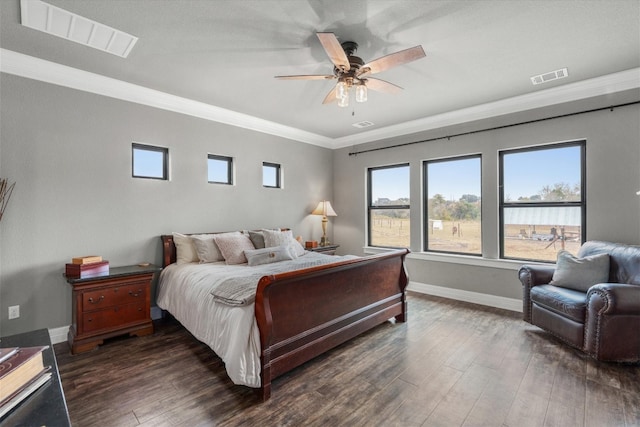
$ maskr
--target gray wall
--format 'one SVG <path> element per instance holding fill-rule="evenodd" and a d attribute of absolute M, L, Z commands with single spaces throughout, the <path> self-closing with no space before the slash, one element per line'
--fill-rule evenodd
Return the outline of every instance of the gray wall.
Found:
<path fill-rule="evenodd" d="M 18 183 L 0 226 L 0 334 L 5 335 L 34 329 L 67 326 L 71 321 L 71 290 L 62 277 L 64 265 L 75 255 L 100 254 L 116 266 L 148 261 L 160 263 L 160 234 L 175 232 L 221 231 L 248 228 L 288 226 L 305 239 L 321 238 L 320 218 L 308 215 L 320 199 L 329 199 L 340 216 L 330 219 L 329 238 L 341 245 L 339 253 L 362 254 L 365 243 L 366 175 L 367 167 L 406 162 L 411 164 L 412 233 L 411 248 L 415 253 L 421 250 L 421 160 L 473 153 L 483 154 L 483 250 L 486 258 L 498 258 L 497 152 L 501 149 L 583 138 L 587 139 L 587 202 L 588 238 L 640 244 L 640 198 L 634 194 L 640 187 L 640 113 L 638 105 L 587 114 L 355 156 L 347 155 L 357 146 L 333 151 L 239 128 L 4 74 L 0 80 L 0 175 Z M 411 281 L 517 299 L 522 295 L 514 269 L 411 259 L 408 264 Z M 169 182 L 131 178 L 131 145 L 132 141 L 170 147 L 171 178 Z M 206 153 L 234 156 L 237 170 L 236 185 L 231 187 L 206 183 Z M 425 139 L 498 124 L 494 121 L 475 123 L 369 144 L 373 147 Z M 266 189 L 261 186 L 261 161 L 282 163 L 284 174 L 284 189 Z M 8 321 L 7 306 L 21 305 L 21 318 Z M 522 114 L 522 121 L 533 115 Z"/>
<path fill-rule="evenodd" d="M 230 126 L 9 75 L 3 73 L 0 81 L 1 111 L 0 176 L 18 182 L 0 225 L 0 334 L 6 335 L 44 327 L 53 328 L 69 325 L 71 321 L 71 289 L 62 276 L 65 263 L 75 256 L 98 254 L 109 260 L 112 266 L 127 265 L 147 261 L 159 264 L 161 252 L 159 235 L 175 231 L 188 233 L 286 226 L 305 239 L 321 238 L 320 217 L 308 215 L 321 199 L 332 199 L 332 155 L 331 150 Z M 131 145 L 133 141 L 169 147 L 171 181 L 163 181 L 131 178 Z M 236 165 L 236 186 L 207 184 L 207 153 L 234 156 Z M 262 188 L 262 161 L 280 163 L 283 169 L 284 189 Z M 20 305 L 21 318 L 8 321 L 7 306 Z"/>
<path fill-rule="evenodd" d="M 341 252 L 362 254 L 366 239 L 366 169 L 375 166 L 409 162 L 411 170 L 411 251 L 420 252 L 422 245 L 421 219 L 421 164 L 423 160 L 477 153 L 482 153 L 482 217 L 484 258 L 498 259 L 498 151 L 502 149 L 579 139 L 587 139 L 587 238 L 640 244 L 640 198 L 635 193 L 640 187 L 640 109 L 637 104 L 612 110 L 605 110 L 465 136 L 350 156 L 350 152 L 370 147 L 350 147 L 334 151 L 335 207 L 340 215 L 335 221 L 334 240 L 341 245 Z M 504 267 L 478 266 L 438 261 L 411 259 L 407 264 L 411 280 L 420 283 L 516 299 L 521 298 L 521 288 L 515 269 L 519 266 L 506 263 Z M 427 132 L 417 135 L 376 143 L 375 147 L 422 140 L 489 127 L 499 123 L 489 121 Z M 533 118 L 521 114 L 520 121 Z"/>

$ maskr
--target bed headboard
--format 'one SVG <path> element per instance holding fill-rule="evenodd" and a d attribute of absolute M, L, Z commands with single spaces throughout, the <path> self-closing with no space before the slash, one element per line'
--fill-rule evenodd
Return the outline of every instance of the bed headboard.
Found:
<path fill-rule="evenodd" d="M 176 248 L 173 239 L 173 235 L 161 235 L 162 245 L 162 266 L 163 268 L 167 266 L 172 263 L 176 263 Z"/>

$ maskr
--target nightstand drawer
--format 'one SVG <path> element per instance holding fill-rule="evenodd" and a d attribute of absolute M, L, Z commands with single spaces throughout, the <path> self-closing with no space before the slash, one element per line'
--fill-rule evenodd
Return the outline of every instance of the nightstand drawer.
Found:
<path fill-rule="evenodd" d="M 149 313 L 145 310 L 146 306 L 145 301 L 140 301 L 138 303 L 114 306 L 103 310 L 87 313 L 83 317 L 83 333 L 87 333 L 115 327 L 123 327 L 131 323 L 145 320 L 149 317 Z"/>
<path fill-rule="evenodd" d="M 67 282 L 73 287 L 72 306 L 72 323 L 69 329 L 68 340 L 72 354 L 89 351 L 104 343 L 104 339 L 123 334 L 140 336 L 153 334 L 153 325 L 150 313 L 151 309 L 151 287 L 154 275 L 162 269 L 154 265 L 142 264 L 110 268 L 109 273 L 87 278 L 77 278 L 67 277 Z"/>
<path fill-rule="evenodd" d="M 144 300 L 146 296 L 147 284 L 143 281 L 140 282 L 121 286 L 105 288 L 93 291 L 88 291 L 83 293 L 82 302 L 83 306 L 82 311 L 86 312 L 96 310 L 115 305 L 121 305 L 135 302 L 139 300 Z"/>

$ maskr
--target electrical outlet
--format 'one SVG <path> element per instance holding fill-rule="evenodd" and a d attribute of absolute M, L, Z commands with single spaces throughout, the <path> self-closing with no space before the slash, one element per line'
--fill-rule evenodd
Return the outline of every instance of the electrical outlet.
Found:
<path fill-rule="evenodd" d="M 20 306 L 18 305 L 14 306 L 12 306 L 8 307 L 8 318 L 11 319 L 19 318 L 20 316 Z"/>

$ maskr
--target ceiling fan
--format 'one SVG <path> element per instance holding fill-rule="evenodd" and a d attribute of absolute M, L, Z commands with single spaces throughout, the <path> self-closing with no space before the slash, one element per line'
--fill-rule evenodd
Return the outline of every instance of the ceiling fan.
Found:
<path fill-rule="evenodd" d="M 336 101 L 340 107 L 348 107 L 351 88 L 355 88 L 355 98 L 357 102 L 365 102 L 367 98 L 367 88 L 377 91 L 392 94 L 404 90 L 400 87 L 384 80 L 368 77 L 373 74 L 425 57 L 425 52 L 420 45 L 387 55 L 366 63 L 359 57 L 354 55 L 358 47 L 357 42 L 347 41 L 340 43 L 333 32 L 319 32 L 317 35 L 323 47 L 335 67 L 332 75 L 300 75 L 274 76 L 279 79 L 300 80 L 316 80 L 337 79 L 338 83 L 325 97 L 323 104 L 327 104 Z"/>

